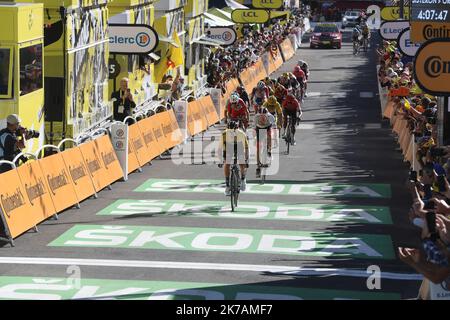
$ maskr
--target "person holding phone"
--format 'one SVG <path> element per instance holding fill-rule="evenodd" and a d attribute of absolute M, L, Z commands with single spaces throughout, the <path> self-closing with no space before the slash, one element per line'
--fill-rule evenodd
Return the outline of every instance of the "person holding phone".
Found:
<path fill-rule="evenodd" d="M 114 120 L 118 121 L 122 121 L 128 116 L 132 116 L 132 110 L 136 107 L 136 103 L 134 102 L 132 93 L 128 86 L 129 80 L 128 78 L 122 78 L 120 82 L 120 89 L 112 93 L 111 99 L 115 99 L 113 106 Z"/>

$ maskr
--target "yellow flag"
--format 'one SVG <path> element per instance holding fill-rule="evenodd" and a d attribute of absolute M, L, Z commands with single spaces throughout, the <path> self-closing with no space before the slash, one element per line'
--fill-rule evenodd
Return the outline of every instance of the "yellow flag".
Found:
<path fill-rule="evenodd" d="M 170 46 L 168 58 L 173 62 L 173 67 L 176 68 L 176 67 L 184 64 L 184 54 L 182 45 L 177 32 L 175 29 L 173 33 L 173 38 L 174 42 L 178 45 L 178 48 L 172 45 Z"/>
<path fill-rule="evenodd" d="M 156 65 L 155 63 L 155 82 L 157 83 L 161 83 L 164 76 L 167 72 L 169 70 L 168 63 L 168 59 L 167 52 Z"/>
<path fill-rule="evenodd" d="M 404 101 L 404 105 L 405 109 L 409 110 L 411 107 L 410 103 L 406 98 Z"/>

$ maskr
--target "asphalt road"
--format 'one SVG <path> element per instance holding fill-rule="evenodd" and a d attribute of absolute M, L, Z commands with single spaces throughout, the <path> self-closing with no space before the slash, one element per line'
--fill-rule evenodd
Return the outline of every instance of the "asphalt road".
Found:
<path fill-rule="evenodd" d="M 31 231 L 16 239 L 14 249 L 6 245 L 0 248 L 0 298 L 86 298 L 103 296 L 136 299 L 159 298 L 249 298 L 272 299 L 280 298 L 351 299 L 404 299 L 417 297 L 419 276 L 397 259 L 396 246 L 416 246 L 417 231 L 410 227 L 407 217 L 410 200 L 404 186 L 407 169 L 387 124 L 382 122 L 377 91 L 374 48 L 355 57 L 352 53 L 349 33 L 345 31 L 343 49 L 309 49 L 307 40 L 295 57 L 285 64 L 277 74 L 292 70 L 299 59 L 307 61 L 310 67 L 309 96 L 305 101 L 303 121 L 297 131 L 297 144 L 288 155 L 283 154 L 284 143 L 274 161 L 279 160 L 279 171 L 261 187 L 255 177 L 255 167 L 250 167 L 248 175 L 249 190 L 241 195 L 241 205 L 233 215 L 229 212 L 227 199 L 222 192 L 223 174 L 216 164 L 191 164 L 188 150 L 199 143 L 206 149 L 223 126 L 212 128 L 202 139 L 201 135 L 183 147 L 184 161 L 164 157 L 143 168 L 143 172 L 130 175 L 128 182 L 116 182 L 111 189 L 102 191 L 97 199 L 90 199 L 82 203 L 81 209 L 72 209 L 60 214 L 59 220 L 49 220 L 39 226 L 38 234 Z M 369 290 L 367 269 L 381 271 L 379 286 Z M 199 210 L 185 208 L 200 205 L 207 205 Z"/>

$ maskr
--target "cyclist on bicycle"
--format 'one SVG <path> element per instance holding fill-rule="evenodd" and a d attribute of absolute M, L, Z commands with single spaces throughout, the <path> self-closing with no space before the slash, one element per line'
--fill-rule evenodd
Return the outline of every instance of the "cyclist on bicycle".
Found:
<path fill-rule="evenodd" d="M 352 33 L 352 41 L 353 43 L 358 42 L 360 45 L 361 40 L 360 38 L 362 34 L 361 30 L 359 25 L 356 25 L 353 30 Z"/>
<path fill-rule="evenodd" d="M 283 138 L 286 138 L 286 130 L 288 118 L 288 116 L 291 123 L 292 137 L 292 144 L 296 146 L 295 137 L 297 118 L 301 118 L 302 112 L 300 104 L 296 97 L 290 92 L 284 101 L 282 105 L 283 109 L 283 114 L 284 118 L 283 125 L 283 135 L 282 133 Z"/>
<path fill-rule="evenodd" d="M 244 101 L 240 97 L 237 93 L 234 93 L 231 95 L 225 110 L 225 120 L 226 124 L 229 120 L 233 121 L 240 122 L 245 130 L 248 126 L 249 120 L 249 113 L 248 108 Z"/>
<path fill-rule="evenodd" d="M 297 65 L 294 69 L 294 71 L 293 73 L 297 81 L 300 85 L 301 89 L 303 90 L 302 94 L 302 98 L 304 96 L 306 85 L 306 75 L 305 73 L 300 66 Z"/>
<path fill-rule="evenodd" d="M 252 93 L 251 96 L 251 100 L 253 104 L 255 112 L 256 113 L 258 109 L 258 108 L 262 106 L 269 96 L 269 90 L 266 85 L 263 81 L 259 81 L 256 88 L 254 88 Z"/>
<path fill-rule="evenodd" d="M 278 99 L 274 96 L 270 96 L 266 103 L 264 103 L 263 108 L 265 108 L 275 117 L 275 121 L 277 124 L 278 129 L 281 129 L 283 117 L 283 113 L 282 111 L 281 104 L 276 100 Z M 287 92 L 286 90 L 286 94 L 287 96 Z"/>
<path fill-rule="evenodd" d="M 286 87 L 280 83 L 277 83 L 275 87 L 275 96 L 279 104 L 281 105 L 288 93 L 288 91 Z"/>
<path fill-rule="evenodd" d="M 368 22 L 363 22 L 361 23 L 362 27 L 362 35 L 364 39 L 365 40 L 369 40 L 370 38 L 370 32 L 369 27 L 367 23 Z"/>
<path fill-rule="evenodd" d="M 265 131 L 267 139 L 267 152 L 269 159 L 271 156 L 271 129 L 275 122 L 275 118 L 268 110 L 268 109 L 263 106 L 257 111 L 259 111 L 255 116 L 256 137 L 257 139 L 257 160 L 258 166 L 256 170 L 256 176 L 259 177 L 261 172 L 260 165 L 261 165 L 260 158 L 260 135 L 262 139 L 261 131 Z"/>
<path fill-rule="evenodd" d="M 304 61 L 303 60 L 299 60 L 298 64 L 305 74 L 305 76 L 306 80 L 304 86 L 304 97 L 307 97 L 307 82 L 309 78 L 310 73 L 308 64 Z"/>
<path fill-rule="evenodd" d="M 241 99 L 246 103 L 248 109 L 250 105 L 250 99 L 248 94 L 244 87 L 241 85 L 237 87 L 236 92 L 237 93 L 238 93 Z"/>
<path fill-rule="evenodd" d="M 248 168 L 249 150 L 249 146 L 248 139 L 246 135 L 242 130 L 238 128 L 238 123 L 234 121 L 230 121 L 227 126 L 227 129 L 222 133 L 221 140 L 224 173 L 226 185 L 225 193 L 226 197 L 231 195 L 230 184 L 230 170 L 231 164 L 234 160 L 234 156 L 238 159 L 241 175 L 241 182 L 240 187 L 241 191 L 245 191 L 246 187 L 246 169 Z M 227 145 L 232 148 L 231 156 L 227 157 Z M 241 164 L 242 160 L 242 153 L 238 150 L 244 150 L 245 162 Z M 238 144 L 235 147 L 235 141 Z"/>
<path fill-rule="evenodd" d="M 267 87 L 269 91 L 269 96 L 274 94 L 274 83 L 270 77 L 266 77 L 263 81 Z"/>

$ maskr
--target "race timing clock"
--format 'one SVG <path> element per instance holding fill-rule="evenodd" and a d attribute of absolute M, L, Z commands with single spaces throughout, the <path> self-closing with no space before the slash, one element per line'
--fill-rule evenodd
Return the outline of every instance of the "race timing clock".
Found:
<path fill-rule="evenodd" d="M 450 0 L 411 0 L 410 20 L 413 22 L 431 21 L 438 22 L 450 22 Z"/>

